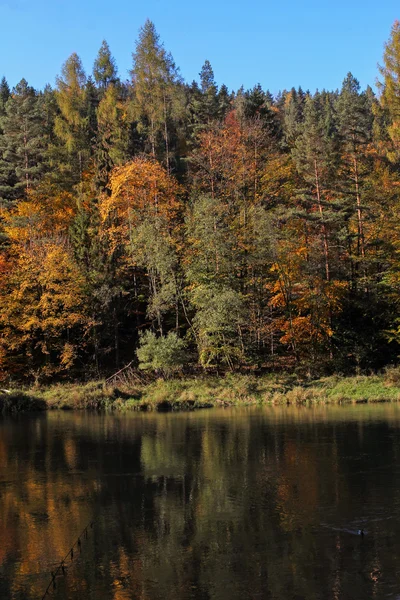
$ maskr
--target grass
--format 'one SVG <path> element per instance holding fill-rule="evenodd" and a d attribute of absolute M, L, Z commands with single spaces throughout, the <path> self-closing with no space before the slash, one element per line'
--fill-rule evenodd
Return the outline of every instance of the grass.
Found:
<path fill-rule="evenodd" d="M 219 406 L 237 406 L 271 404 L 285 404 L 300 405 L 400 401 L 400 368 L 389 368 L 383 374 L 377 375 L 345 377 L 341 376 L 332 376 L 310 381 L 301 381 L 293 374 L 267 374 L 262 376 L 229 374 L 223 377 L 208 376 L 194 377 L 184 379 L 158 380 L 146 385 L 136 382 L 132 385 L 126 384 L 116 387 L 108 386 L 102 381 L 95 381 L 84 384 L 59 384 L 48 387 L 22 391 L 15 390 L 8 394 L 0 394 L 0 414 L 33 410 L 60 409 L 131 410 L 189 410 Z"/>

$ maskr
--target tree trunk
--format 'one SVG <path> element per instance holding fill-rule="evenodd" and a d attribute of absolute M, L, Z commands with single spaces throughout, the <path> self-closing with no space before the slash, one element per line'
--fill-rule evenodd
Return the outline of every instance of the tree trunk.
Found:
<path fill-rule="evenodd" d="M 329 251 L 327 231 L 326 226 L 323 220 L 323 209 L 321 201 L 321 191 L 320 187 L 317 160 L 314 160 L 315 178 L 317 198 L 318 207 L 322 223 L 321 227 L 323 236 L 323 241 L 325 262 L 325 266 L 326 280 L 329 281 L 330 279 Z"/>
<path fill-rule="evenodd" d="M 164 135 L 165 139 L 166 157 L 166 161 L 167 171 L 169 175 L 170 173 L 170 167 L 169 146 L 168 132 L 167 123 L 167 115 L 166 100 L 165 93 L 163 98 L 164 102 Z"/>
<path fill-rule="evenodd" d="M 354 176 L 356 196 L 357 207 L 358 227 L 358 250 L 362 257 L 365 258 L 365 249 L 364 236 L 362 215 L 361 206 L 361 198 L 359 186 L 358 163 L 356 155 L 355 154 L 353 158 L 354 172 Z"/>

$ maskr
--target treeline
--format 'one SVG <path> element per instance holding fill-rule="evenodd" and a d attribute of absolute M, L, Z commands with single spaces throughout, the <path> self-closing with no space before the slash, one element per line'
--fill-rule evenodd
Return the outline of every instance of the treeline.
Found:
<path fill-rule="evenodd" d="M 86 75 L 78 55 L 72 54 L 63 66 L 55 87 L 36 92 L 24 79 L 11 91 L 4 77 L 0 86 L 0 370 L 2 378 L 40 380 L 65 377 L 93 377 L 114 371 L 138 356 L 143 367 L 170 371 L 184 364 L 212 369 L 247 369 L 302 368 L 314 373 L 376 369 L 396 360 L 399 352 L 400 220 L 400 22 L 395 22 L 384 53 L 379 96 L 369 87 L 363 91 L 352 73 L 347 75 L 340 90 L 310 93 L 298 88 L 273 96 L 259 85 L 234 93 L 216 85 L 210 63 L 206 61 L 200 72 L 200 83 L 185 84 L 150 20 L 140 30 L 129 81 L 122 81 L 106 41 L 101 46 L 90 77 Z"/>

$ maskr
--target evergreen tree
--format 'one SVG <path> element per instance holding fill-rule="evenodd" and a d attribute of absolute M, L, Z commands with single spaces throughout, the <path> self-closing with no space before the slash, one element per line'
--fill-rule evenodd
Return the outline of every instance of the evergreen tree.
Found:
<path fill-rule="evenodd" d="M 117 69 L 115 60 L 112 56 L 107 41 L 103 40 L 94 64 L 93 71 L 94 80 L 99 88 L 104 91 L 111 84 L 116 84 L 117 80 Z"/>
<path fill-rule="evenodd" d="M 4 76 L 1 80 L 0 85 L 0 115 L 1 117 L 4 113 L 6 104 L 10 96 L 10 90 L 9 86 L 5 77 Z"/>
<path fill-rule="evenodd" d="M 317 93 L 314 97 L 307 97 L 304 110 L 304 121 L 301 133 L 297 138 L 292 154 L 299 173 L 301 174 L 307 187 L 301 191 L 300 195 L 308 210 L 312 212 L 315 205 L 319 215 L 325 266 L 325 277 L 328 282 L 331 278 L 331 261 L 329 243 L 329 229 L 328 222 L 332 217 L 331 211 L 332 207 L 327 204 L 327 197 L 336 171 L 338 156 L 335 137 L 330 116 L 330 106 L 329 101 L 325 103 L 322 95 Z"/>
<path fill-rule="evenodd" d="M 287 145 L 291 148 L 293 147 L 301 131 L 304 118 L 304 111 L 305 99 L 306 97 L 301 88 L 297 89 L 293 88 L 286 96 L 284 104 L 283 113 L 284 132 Z"/>
<path fill-rule="evenodd" d="M 360 84 L 349 72 L 343 83 L 341 91 L 336 103 L 339 123 L 339 130 L 342 138 L 343 148 L 343 168 L 344 190 L 356 198 L 355 209 L 357 216 L 357 256 L 365 259 L 365 246 L 364 223 L 362 204 L 362 193 L 363 181 L 368 171 L 368 163 L 365 159 L 365 146 L 370 141 L 372 133 L 372 114 L 370 108 L 370 103 L 365 93 L 360 95 Z"/>
<path fill-rule="evenodd" d="M 232 94 L 230 94 L 228 89 L 226 85 L 222 84 L 219 90 L 218 95 L 218 100 L 219 110 L 218 112 L 220 120 L 223 120 L 231 108 L 232 102 Z"/>
<path fill-rule="evenodd" d="M 57 137 L 54 131 L 56 116 L 59 115 L 59 111 L 55 93 L 50 85 L 46 85 L 43 91 L 39 93 L 38 100 L 43 117 L 43 131 L 48 140 L 53 144 L 57 142 Z"/>
<path fill-rule="evenodd" d="M 86 83 L 85 92 L 86 105 L 85 109 L 87 122 L 87 132 L 89 144 L 90 144 L 91 152 L 95 145 L 96 141 L 98 124 L 97 121 L 97 110 L 99 102 L 98 92 L 95 86 L 91 77 L 89 77 Z"/>
<path fill-rule="evenodd" d="M 199 74 L 200 78 L 200 86 L 194 81 L 189 89 L 189 104 L 190 126 L 190 132 L 194 142 L 200 132 L 208 128 L 217 120 L 221 117 L 220 100 L 218 93 L 218 88 L 214 79 L 214 74 L 210 62 L 206 60 Z"/>
<path fill-rule="evenodd" d="M 257 84 L 254 88 L 245 92 L 244 96 L 243 111 L 245 119 L 259 122 L 261 125 L 264 132 L 269 135 L 270 140 L 275 139 L 277 142 L 281 136 L 281 126 L 279 118 L 276 112 L 271 109 L 271 99 L 263 90 L 260 84 Z"/>
<path fill-rule="evenodd" d="M 32 87 L 29 86 L 24 78 L 14 89 L 5 106 L 5 112 L 1 120 L 1 127 L 4 133 L 0 138 L 0 192 L 1 200 L 4 206 L 19 198 L 26 196 L 32 186 L 46 170 L 45 154 L 47 142 L 43 125 L 43 114 L 39 98 Z"/>
<path fill-rule="evenodd" d="M 200 109 L 199 120 L 204 124 L 208 124 L 218 116 L 218 88 L 215 82 L 213 70 L 209 61 L 206 60 L 200 72 L 200 88 L 202 95 L 202 100 Z"/>
<path fill-rule="evenodd" d="M 98 128 L 96 152 L 95 158 L 96 168 L 96 183 L 100 190 L 104 190 L 107 184 L 110 173 L 114 166 L 122 164 L 128 157 L 128 152 L 129 132 L 126 125 L 126 106 L 119 94 L 119 89 L 111 83 L 106 90 L 97 110 L 97 118 Z"/>

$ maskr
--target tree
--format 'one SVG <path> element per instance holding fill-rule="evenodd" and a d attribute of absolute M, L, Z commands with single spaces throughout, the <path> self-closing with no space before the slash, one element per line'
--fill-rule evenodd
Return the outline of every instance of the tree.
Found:
<path fill-rule="evenodd" d="M 178 337 L 174 331 L 165 336 L 157 337 L 152 331 L 147 331 L 140 337 L 139 347 L 136 352 L 139 362 L 139 369 L 146 370 L 162 373 L 163 377 L 167 377 L 180 370 L 188 361 L 186 351 L 186 344 L 184 340 Z"/>
<path fill-rule="evenodd" d="M 126 105 L 120 97 L 119 90 L 114 84 L 110 83 L 105 92 L 98 106 L 97 113 L 97 125 L 98 129 L 95 155 L 96 171 L 96 182 L 101 192 L 106 188 L 110 174 L 113 168 L 122 164 L 128 157 L 128 151 L 129 133 L 126 123 Z"/>
<path fill-rule="evenodd" d="M 56 97 L 60 113 L 55 119 L 55 133 L 63 144 L 67 153 L 64 168 L 70 171 L 73 184 L 81 181 L 91 153 L 91 147 L 87 92 L 86 88 L 87 80 L 81 61 L 77 54 L 73 53 L 63 65 L 61 75 L 57 80 Z"/>
<path fill-rule="evenodd" d="M 192 286 L 207 284 L 215 282 L 227 282 L 232 280 L 233 272 L 233 266 L 234 240 L 231 234 L 231 219 L 225 203 L 220 199 L 205 195 L 201 195 L 194 198 L 186 216 L 186 275 Z"/>
<path fill-rule="evenodd" d="M 219 118 L 218 88 L 215 82 L 214 75 L 210 62 L 206 60 L 200 72 L 200 93 L 198 98 L 194 97 L 193 108 L 194 117 L 197 125 L 197 130 L 208 127 L 211 123 Z"/>
<path fill-rule="evenodd" d="M 86 322 L 84 307 L 83 280 L 68 249 L 56 240 L 36 243 L 30 247 L 19 246 L 18 254 L 14 259 L 7 282 L 0 289 L 0 326 L 2 333 L 0 344 L 0 353 L 3 357 L 3 363 L 8 373 L 12 373 L 21 378 L 38 380 L 49 379 L 56 375 L 70 372 L 77 359 L 82 346 Z"/>
<path fill-rule="evenodd" d="M 128 258 L 129 250 L 134 230 L 145 218 L 157 216 L 165 219 L 168 228 L 163 232 L 167 235 L 171 232 L 181 210 L 180 189 L 174 178 L 169 175 L 161 165 L 149 159 L 136 159 L 120 167 L 115 168 L 111 175 L 109 184 L 111 195 L 102 197 L 100 204 L 100 213 L 105 227 L 109 228 L 108 233 L 114 244 L 124 244 Z"/>
<path fill-rule="evenodd" d="M 365 156 L 365 147 L 371 139 L 372 131 L 372 115 L 371 108 L 366 94 L 360 94 L 360 85 L 350 72 L 343 83 L 341 91 L 337 101 L 337 107 L 339 126 L 339 132 L 341 136 L 343 145 L 343 176 L 345 188 L 349 189 L 349 194 L 355 196 L 356 201 L 357 229 L 357 257 L 365 258 L 365 245 L 364 222 L 362 206 L 362 193 L 363 181 L 368 170 L 368 162 Z"/>
<path fill-rule="evenodd" d="M 11 95 L 9 86 L 5 77 L 3 76 L 0 83 L 0 117 L 5 111 L 5 107 L 8 100 L 10 96 Z"/>
<path fill-rule="evenodd" d="M 244 358 L 244 346 L 243 333 L 246 311 L 242 295 L 234 288 L 239 285 L 235 277 L 235 268 L 240 267 L 236 247 L 237 240 L 234 235 L 233 221 L 227 206 L 222 200 L 208 196 L 199 196 L 193 200 L 191 209 L 188 213 L 186 221 L 186 246 L 185 269 L 188 287 L 187 294 L 191 305 L 195 311 L 192 330 L 195 336 L 198 349 L 200 363 L 204 366 L 215 366 L 221 364 L 233 369 L 235 364 L 242 362 Z"/>
<path fill-rule="evenodd" d="M 171 150 L 170 146 L 173 124 L 183 110 L 183 97 L 181 93 L 181 78 L 170 53 L 166 52 L 160 40 L 153 23 L 149 19 L 140 30 L 136 50 L 133 54 L 133 67 L 131 71 L 133 90 L 132 111 L 139 132 L 145 135 L 148 141 L 151 154 L 153 158 L 165 158 L 166 169 L 170 172 Z M 159 139 L 163 139 L 164 145 L 163 152 L 160 152 Z"/>
<path fill-rule="evenodd" d="M 302 123 L 304 119 L 304 108 L 306 96 L 301 88 L 297 89 L 293 88 L 286 95 L 284 101 L 283 115 L 284 119 L 284 133 L 286 142 L 290 148 L 292 148 L 301 132 L 302 128 Z"/>
<path fill-rule="evenodd" d="M 76 215 L 77 209 L 76 200 L 70 192 L 64 190 L 52 182 L 49 178 L 44 178 L 35 189 L 30 191 L 27 199 L 19 202 L 13 210 L 5 215 L 5 231 L 9 240 L 13 243 L 21 244 L 25 247 L 33 246 L 45 240 L 54 239 L 67 241 L 69 229 Z"/>
<path fill-rule="evenodd" d="M 107 42 L 104 39 L 94 63 L 93 72 L 93 76 L 98 87 L 103 91 L 107 89 L 110 84 L 117 84 L 117 69 L 115 60 L 112 56 Z"/>
<path fill-rule="evenodd" d="M 38 97 L 33 88 L 23 79 L 14 89 L 12 94 L 7 101 L 1 123 L 3 133 L 0 139 L 0 195 L 3 206 L 8 205 L 17 199 L 26 197 L 31 188 L 46 171 L 46 152 L 48 140 L 44 134 L 42 108 Z"/>
<path fill-rule="evenodd" d="M 115 168 L 110 177 L 110 197 L 105 195 L 101 198 L 100 207 L 103 234 L 108 240 L 110 254 L 117 263 L 120 272 L 129 271 L 134 288 L 133 293 L 135 305 L 145 309 L 148 316 L 156 321 L 159 332 L 163 334 L 163 316 L 171 307 L 176 309 L 179 289 L 176 267 L 176 254 L 180 238 L 179 221 L 182 208 L 179 196 L 181 191 L 175 180 L 157 163 L 150 160 L 136 159 L 123 166 Z"/>
<path fill-rule="evenodd" d="M 309 209 L 316 205 L 319 216 L 324 258 L 325 277 L 328 282 L 331 278 L 331 263 L 328 220 L 332 215 L 326 212 L 329 205 L 326 201 L 331 182 L 337 166 L 338 156 L 334 124 L 332 128 L 330 101 L 327 97 L 328 102 L 324 103 L 321 94 L 314 97 L 307 97 L 304 112 L 304 121 L 301 134 L 297 138 L 292 153 L 298 171 L 302 176 L 308 188 L 301 191 L 302 198 L 310 205 Z"/>
<path fill-rule="evenodd" d="M 389 40 L 385 45 L 385 50 L 383 58 L 384 65 L 378 68 L 384 81 L 378 82 L 381 93 L 381 102 L 384 109 L 388 112 L 390 119 L 390 124 L 387 129 L 392 143 L 392 149 L 389 149 L 388 155 L 391 160 L 395 161 L 399 160 L 400 150 L 400 21 L 396 20 L 393 24 Z"/>
<path fill-rule="evenodd" d="M 245 355 L 242 333 L 242 329 L 246 322 L 246 309 L 241 294 L 230 288 L 213 285 L 201 285 L 196 287 L 192 295 L 192 304 L 196 309 L 196 313 L 193 319 L 193 326 L 197 336 L 197 340 L 200 364 L 206 367 L 225 365 L 231 370 L 239 363 L 243 362 Z"/>

